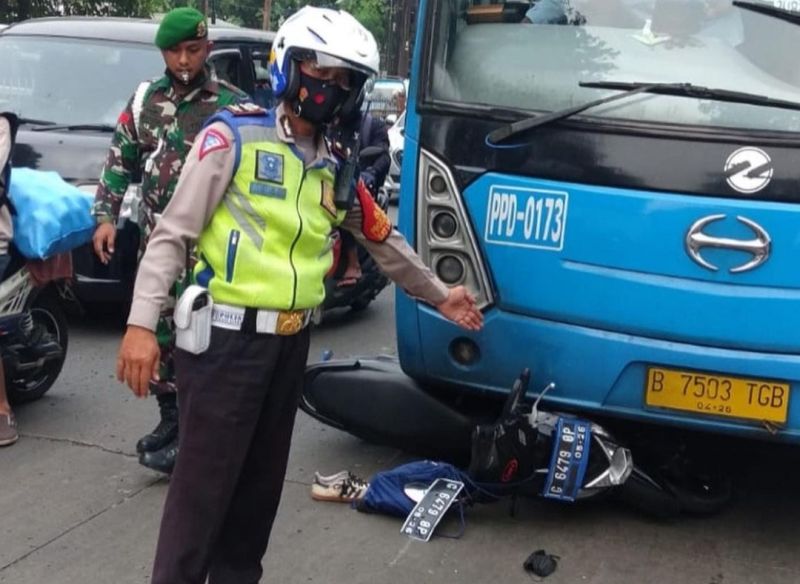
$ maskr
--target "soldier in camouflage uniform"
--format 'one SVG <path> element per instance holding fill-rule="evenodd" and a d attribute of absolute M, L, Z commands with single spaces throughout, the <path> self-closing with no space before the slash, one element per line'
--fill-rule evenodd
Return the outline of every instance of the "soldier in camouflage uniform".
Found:
<path fill-rule="evenodd" d="M 167 14 L 158 29 L 156 44 L 162 51 L 167 68 L 166 74 L 158 80 L 142 83 L 119 118 L 97 192 L 93 212 L 98 224 L 93 240 L 95 252 L 103 263 L 107 263 L 114 251 L 115 228 L 123 198 L 131 182 L 141 175 L 142 202 L 138 219 L 142 234 L 143 251 L 159 217 L 171 199 L 187 154 L 206 120 L 220 108 L 247 100 L 247 96 L 237 88 L 216 78 L 206 63 L 210 47 L 205 19 L 201 13 L 191 8 L 178 8 Z M 161 418 L 158 427 L 138 441 L 137 447 L 142 465 L 164 472 L 171 472 L 177 452 L 178 423 L 175 378 L 172 356 L 174 349 L 174 328 L 172 313 L 181 286 L 176 285 L 169 301 L 163 308 L 156 332 L 161 354 L 158 374 L 151 383 L 151 392 L 157 396 Z"/>

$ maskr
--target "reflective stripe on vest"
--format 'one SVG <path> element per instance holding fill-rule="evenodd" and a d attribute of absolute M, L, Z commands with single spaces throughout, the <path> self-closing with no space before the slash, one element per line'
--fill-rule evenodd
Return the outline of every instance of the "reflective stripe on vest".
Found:
<path fill-rule="evenodd" d="M 224 197 L 198 241 L 199 261 L 194 275 L 207 285 L 215 301 L 230 305 L 281 310 L 308 309 L 321 304 L 325 296 L 324 277 L 332 263 L 331 234 L 344 218 L 344 212 L 337 211 L 333 203 L 333 173 L 328 163 L 307 169 L 292 147 L 280 141 L 270 117 L 247 117 L 247 123 L 238 123 L 233 129 L 240 147 L 239 164 Z"/>

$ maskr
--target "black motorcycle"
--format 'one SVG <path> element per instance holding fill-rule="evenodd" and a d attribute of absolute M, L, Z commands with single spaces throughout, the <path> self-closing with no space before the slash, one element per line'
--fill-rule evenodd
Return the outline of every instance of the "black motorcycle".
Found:
<path fill-rule="evenodd" d="M 23 258 L 11 246 L 12 260 L 0 285 L 0 353 L 5 371 L 6 388 L 9 400 L 13 405 L 38 400 L 51 388 L 61 371 L 65 360 L 69 340 L 67 320 L 60 300 L 67 290 L 60 282 L 50 283 L 43 287 L 35 287 Z"/>
<path fill-rule="evenodd" d="M 356 283 L 346 286 L 340 285 L 347 266 L 347 259 L 343 253 L 339 253 L 341 249 L 341 236 L 335 232 L 332 243 L 335 251 L 334 256 L 334 264 L 325 280 L 326 293 L 322 311 L 338 308 L 349 308 L 356 311 L 364 310 L 389 283 L 388 278 L 381 272 L 376 263 L 363 246 L 356 244 L 361 271 L 361 276 Z M 385 152 L 379 147 L 370 146 L 361 150 L 359 154 L 359 167 L 366 167 L 375 159 Z M 386 212 L 389 202 L 387 197 L 382 193 L 378 192 L 375 196 L 376 203 Z M 318 313 L 318 321 L 322 314 Z M 380 190 L 377 185 L 376 191 Z"/>
<path fill-rule="evenodd" d="M 611 495 L 651 516 L 666 518 L 682 513 L 707 514 L 721 510 L 732 498 L 731 481 L 708 471 L 684 449 L 675 445 L 659 455 L 647 452 L 634 464 L 635 447 L 624 446 L 603 426 L 570 414 L 541 409 L 541 398 L 556 386 L 549 384 L 532 401 L 527 396 L 530 374 L 526 369 L 515 382 L 504 403 L 444 387 L 426 387 L 405 375 L 393 358 L 330 361 L 308 365 L 300 405 L 302 410 L 317 420 L 371 442 L 382 444 L 465 467 L 472 480 L 481 487 L 484 502 L 507 496 L 526 495 L 573 501 Z"/>

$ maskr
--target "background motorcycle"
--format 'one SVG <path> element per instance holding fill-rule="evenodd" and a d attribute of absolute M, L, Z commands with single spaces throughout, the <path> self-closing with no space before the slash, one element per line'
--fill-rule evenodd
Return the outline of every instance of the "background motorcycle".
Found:
<path fill-rule="evenodd" d="M 24 260 L 11 245 L 12 260 L 0 287 L 0 352 L 5 370 L 6 385 L 8 397 L 13 405 L 38 400 L 52 387 L 63 366 L 68 346 L 68 328 L 65 314 L 60 299 L 65 290 L 61 283 L 49 283 L 43 287 L 35 287 Z"/>
<path fill-rule="evenodd" d="M 347 266 L 347 259 L 345 254 L 341 252 L 341 239 L 337 232 L 334 241 L 334 263 L 325 280 L 326 296 L 321 310 L 328 310 L 333 308 L 348 307 L 357 311 L 364 310 L 388 284 L 388 278 L 382 273 L 373 259 L 363 246 L 356 244 L 362 275 L 355 284 L 346 286 L 339 285 Z M 361 149 L 359 156 L 359 167 L 364 168 L 368 167 L 375 159 L 383 154 L 384 150 L 378 147 L 372 146 Z M 388 197 L 379 192 L 375 197 L 378 204 L 385 212 L 388 208 Z M 382 185 L 376 185 L 376 191 Z"/>

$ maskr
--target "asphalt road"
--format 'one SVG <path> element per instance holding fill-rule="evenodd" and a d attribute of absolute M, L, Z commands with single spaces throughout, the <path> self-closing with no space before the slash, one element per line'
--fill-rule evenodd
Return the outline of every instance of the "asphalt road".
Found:
<path fill-rule="evenodd" d="M 796 449 L 755 443 L 723 442 L 716 455 L 736 464 L 736 497 L 730 509 L 710 518 L 682 517 L 665 522 L 649 519 L 617 502 L 606 501 L 570 506 L 538 500 L 522 500 L 512 518 L 507 501 L 468 509 L 465 534 L 459 539 L 437 537 L 428 543 L 413 542 L 400 534 L 400 520 L 360 513 L 342 504 L 313 502 L 308 495 L 313 471 L 332 472 L 347 468 L 365 477 L 411 459 L 406 454 L 368 444 L 319 424 L 300 413 L 282 503 L 265 564 L 266 584 L 324 583 L 335 584 L 452 583 L 508 584 L 533 580 L 521 567 L 529 553 L 542 548 L 561 557 L 557 571 L 546 580 L 553 583 L 632 583 L 763 584 L 800 582 L 800 501 L 800 459 Z M 148 582 L 159 518 L 167 486 L 166 479 L 139 466 L 134 455 L 134 441 L 156 422 L 155 401 L 137 401 L 113 379 L 114 356 L 122 333 L 121 319 L 110 314 L 73 320 L 70 354 L 61 378 L 45 399 L 17 409 L 22 435 L 18 445 L 0 451 L 0 582 L 11 584 L 131 584 Z M 394 352 L 393 292 L 386 292 L 363 314 L 336 313 L 314 332 L 310 359 L 317 360 L 324 349 L 332 349 L 337 357 Z M 442 528 L 453 534 L 459 525 L 448 519 Z"/>

